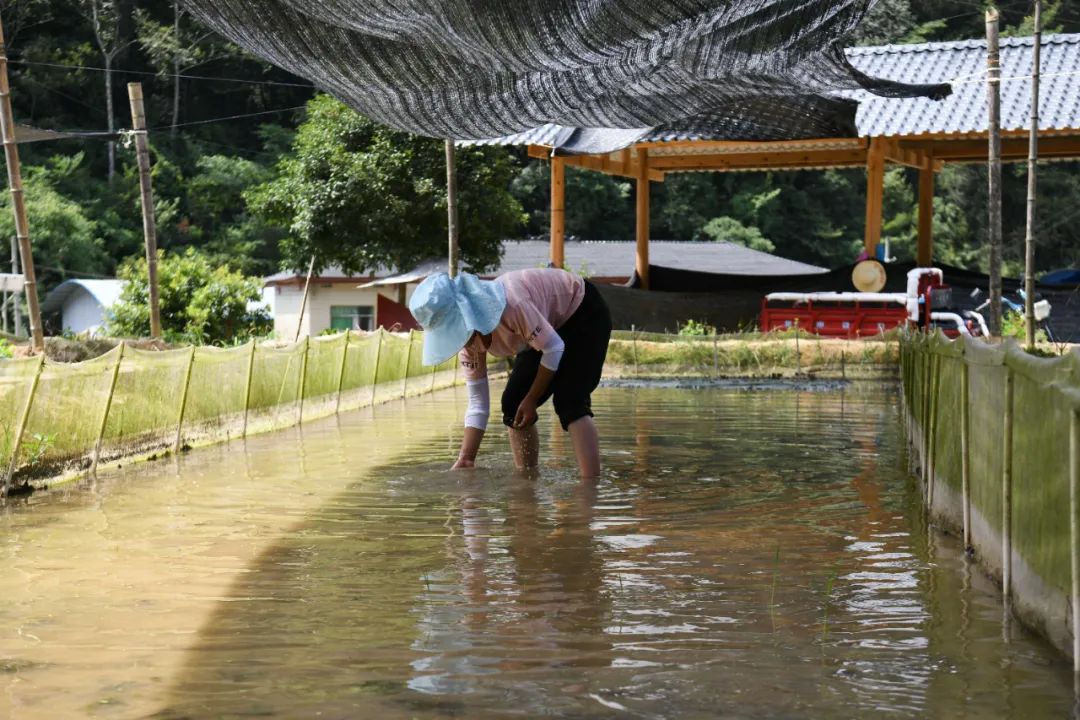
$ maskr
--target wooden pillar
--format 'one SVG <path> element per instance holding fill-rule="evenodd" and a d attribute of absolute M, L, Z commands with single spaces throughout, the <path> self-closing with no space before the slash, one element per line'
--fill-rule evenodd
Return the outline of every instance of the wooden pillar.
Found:
<path fill-rule="evenodd" d="M 565 268 L 565 168 L 564 159 L 554 156 L 551 161 L 550 216 L 550 258 L 553 265 L 558 268 Z"/>
<path fill-rule="evenodd" d="M 878 138 L 871 138 L 867 158 L 867 179 L 866 216 L 864 242 L 864 249 L 870 257 L 875 257 L 877 247 L 880 241 L 882 223 L 884 167 L 884 142 Z"/>
<path fill-rule="evenodd" d="M 926 164 L 919 171 L 919 193 L 918 228 L 917 265 L 921 267 L 928 267 L 932 265 L 933 259 L 933 233 L 932 226 L 933 214 L 934 172 L 932 159 L 928 158 Z"/>
<path fill-rule="evenodd" d="M 648 150 L 640 147 L 637 150 L 636 214 L 636 259 L 635 268 L 643 289 L 649 289 L 649 227 L 650 193 L 648 171 Z"/>
<path fill-rule="evenodd" d="M 161 338 L 162 331 L 160 322 L 156 228 L 152 190 L 150 158 L 143 99 L 142 83 L 128 83 L 128 89 L 136 147 L 136 153 L 140 184 L 140 195 L 148 276 L 149 327 L 151 338 Z"/>

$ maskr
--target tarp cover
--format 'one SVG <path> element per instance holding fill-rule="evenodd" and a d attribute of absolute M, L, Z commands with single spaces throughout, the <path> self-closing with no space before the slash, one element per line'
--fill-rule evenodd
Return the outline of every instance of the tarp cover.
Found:
<path fill-rule="evenodd" d="M 666 127 L 731 139 L 766 140 L 853 135 L 856 103 L 836 93 L 862 88 L 887 96 L 945 96 L 948 85 L 910 85 L 867 77 L 847 63 L 840 43 L 875 0 L 183 0 L 192 14 L 239 45 L 278 66 L 306 78 L 369 117 L 393 127 L 435 137 L 479 139 L 509 134 L 551 122 L 570 128 L 601 128 L 579 152 L 626 146 L 626 136 Z"/>

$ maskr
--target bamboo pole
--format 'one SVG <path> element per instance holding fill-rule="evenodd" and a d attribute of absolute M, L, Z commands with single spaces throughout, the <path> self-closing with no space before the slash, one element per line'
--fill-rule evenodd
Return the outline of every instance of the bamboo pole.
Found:
<path fill-rule="evenodd" d="M 413 336 L 416 330 L 408 330 L 408 349 L 405 353 L 405 370 L 402 374 L 402 399 L 405 399 L 406 395 L 408 395 L 408 369 L 410 364 L 413 363 Z"/>
<path fill-rule="evenodd" d="M 1075 409 L 1070 414 L 1070 541 L 1071 581 L 1071 601 L 1073 628 L 1073 668 L 1078 680 L 1080 680 L 1080 417 Z"/>
<path fill-rule="evenodd" d="M 960 412 L 961 448 L 961 476 L 963 527 L 963 541 L 965 550 L 969 550 L 972 546 L 971 535 L 970 492 L 970 446 L 969 391 L 969 364 L 964 360 L 962 370 L 960 391 L 961 395 Z"/>
<path fill-rule="evenodd" d="M 714 332 L 712 339 L 713 351 L 713 375 L 714 379 L 717 379 L 719 375 L 718 356 L 718 341 L 717 334 Z"/>
<path fill-rule="evenodd" d="M 935 370 L 933 376 L 931 404 L 932 408 L 930 422 L 931 426 L 930 445 L 928 453 L 929 477 L 929 483 L 927 487 L 927 511 L 932 513 L 936 484 L 937 434 L 939 427 L 940 403 L 940 389 L 943 358 L 939 355 L 934 355 L 934 362 Z"/>
<path fill-rule="evenodd" d="M 257 347 L 257 340 L 251 339 L 251 347 L 248 360 L 248 366 L 245 384 L 245 402 L 242 432 L 242 437 L 246 438 L 248 426 L 251 397 L 251 393 L 253 382 L 253 376 L 254 364 Z"/>
<path fill-rule="evenodd" d="M 351 331 L 346 330 L 344 337 L 344 347 L 342 353 L 341 365 L 339 369 L 339 375 L 337 385 L 337 393 L 335 407 L 335 414 L 340 413 L 341 398 L 343 387 L 344 376 L 347 363 L 347 358 L 351 337 Z"/>
<path fill-rule="evenodd" d="M 1041 0 L 1034 0 L 1031 97 L 1027 191 L 1027 210 L 1025 240 L 1025 315 L 1026 345 L 1029 350 L 1033 350 L 1035 346 L 1035 325 L 1034 302 L 1035 283 L 1034 279 L 1035 265 L 1035 245 L 1036 181 L 1038 146 L 1039 97 L 1041 41 Z"/>
<path fill-rule="evenodd" d="M 636 272 L 641 283 L 642 289 L 648 290 L 650 283 L 649 272 L 650 200 L 649 165 L 648 149 L 638 146 L 637 151 L 637 174 L 635 190 L 636 218 Z"/>
<path fill-rule="evenodd" d="M 2 23 L 0 23 L 0 132 L 2 136 L 17 240 L 21 256 L 22 273 L 25 279 L 24 290 L 26 296 L 32 347 L 34 352 L 44 353 L 44 339 L 37 290 L 36 276 L 29 231 L 18 151 L 16 143 L 7 66 L 8 62 Z"/>
<path fill-rule="evenodd" d="M 23 334 L 22 321 L 22 317 L 19 305 L 18 295 L 16 293 L 12 300 L 13 329 L 16 336 L 20 338 Z M 12 235 L 11 242 L 11 265 L 13 274 L 21 274 L 19 269 L 18 244 L 17 238 Z"/>
<path fill-rule="evenodd" d="M 1013 405 L 1014 393 L 1014 382 L 1012 370 L 1006 367 L 1005 404 L 1003 440 L 1002 497 L 1002 574 L 1003 596 L 1007 602 L 1011 597 L 1012 561 L 1012 542 L 1011 533 L 1012 511 L 1012 461 L 1013 453 L 1012 442 L 1014 409 Z"/>
<path fill-rule="evenodd" d="M 453 140 L 447 139 L 445 143 L 445 149 L 447 180 L 448 247 L 448 273 L 451 278 L 456 277 L 458 271 L 459 253 L 456 165 L 455 147 Z"/>
<path fill-rule="evenodd" d="M 372 391 L 371 402 L 374 406 L 376 397 L 376 389 L 378 385 L 378 375 L 381 358 L 383 339 L 385 332 L 384 328 L 380 327 L 378 330 L 378 339 L 373 377 L 372 382 Z"/>
<path fill-rule="evenodd" d="M 188 364 L 186 369 L 182 393 L 176 433 L 173 449 L 174 455 L 178 455 L 181 449 L 182 431 L 183 420 L 185 415 L 191 377 L 196 347 L 194 345 L 190 348 Z"/>
<path fill-rule="evenodd" d="M 315 261 L 315 255 L 313 254 L 310 261 L 308 271 L 306 277 L 300 312 L 298 318 L 298 323 L 294 337 L 294 343 L 298 341 L 300 335 L 309 294 L 310 285 Z"/>
<path fill-rule="evenodd" d="M 637 332 L 635 327 L 632 323 L 631 329 L 632 337 L 632 344 L 634 363 L 634 374 L 636 377 L 639 373 L 638 363 Z"/>
<path fill-rule="evenodd" d="M 38 361 L 27 398 L 21 414 L 15 435 L 15 439 L 4 480 L 3 488 L 0 497 L 4 497 L 8 494 L 16 467 L 18 456 L 35 395 L 39 384 L 46 355 L 42 352 L 38 357 Z"/>
<path fill-rule="evenodd" d="M 118 378 L 119 372 L 126 348 L 126 342 L 121 340 L 116 360 L 112 369 L 109 389 L 99 426 L 99 430 L 94 449 L 90 473 L 94 474 L 98 465 L 105 432 Z"/>
<path fill-rule="evenodd" d="M 306 389 L 307 371 L 309 358 L 310 340 L 310 334 L 304 338 L 304 350 L 301 359 L 300 380 L 298 392 L 298 423 L 303 423 L 303 412 Z"/>
<path fill-rule="evenodd" d="M 1000 115 L 1000 78 L 998 10 L 991 8 L 985 14 L 987 49 L 988 132 L 989 136 L 988 161 L 988 233 L 989 255 L 989 287 L 990 303 L 989 328 L 993 336 L 1000 336 L 1002 324 L 1001 304 L 1002 290 L 1001 270 L 1002 260 L 1001 154 Z"/>
<path fill-rule="evenodd" d="M 565 268 L 565 162 L 563 158 L 557 157 L 552 157 L 550 171 L 551 176 L 550 189 L 550 260 L 552 265 L 557 268 Z"/>
<path fill-rule="evenodd" d="M 160 321 L 156 230 L 151 179 L 150 159 L 142 87 L 141 83 L 128 83 L 128 90 L 136 148 L 136 154 L 139 176 L 141 205 L 148 275 L 150 334 L 153 338 L 161 338 L 161 326 Z"/>

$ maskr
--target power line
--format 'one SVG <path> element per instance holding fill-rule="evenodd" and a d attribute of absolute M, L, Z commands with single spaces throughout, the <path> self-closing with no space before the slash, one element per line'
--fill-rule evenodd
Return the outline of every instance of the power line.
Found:
<path fill-rule="evenodd" d="M 228 116 L 204 120 L 181 123 L 174 125 L 166 125 L 148 128 L 147 132 L 151 132 L 198 125 L 208 124 L 246 118 L 273 114 L 292 111 L 303 110 L 307 106 L 302 105 L 293 107 Z"/>
<path fill-rule="evenodd" d="M 294 83 L 211 76 L 165 73 L 117 69 L 109 69 L 98 67 L 71 64 L 51 63 L 13 59 L 9 59 L 9 63 L 30 66 L 46 67 L 60 69 L 106 72 L 162 78 L 177 78 L 195 80 L 230 82 L 249 84 L 314 89 L 314 85 L 307 83 Z"/>

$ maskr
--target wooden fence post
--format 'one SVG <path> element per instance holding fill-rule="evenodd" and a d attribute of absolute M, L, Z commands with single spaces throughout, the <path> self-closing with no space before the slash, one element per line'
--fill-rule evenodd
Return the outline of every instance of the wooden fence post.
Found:
<path fill-rule="evenodd" d="M 251 339 L 251 347 L 249 355 L 248 366 L 245 388 L 245 403 L 242 433 L 242 437 L 246 438 L 247 432 L 251 398 L 251 391 L 253 383 L 253 375 L 254 363 L 257 346 L 257 340 Z"/>
<path fill-rule="evenodd" d="M 189 355 L 189 359 L 185 375 L 178 420 L 173 452 L 178 455 L 181 447 L 182 431 L 182 425 L 186 410 L 186 407 L 196 347 L 193 345 L 190 350 Z"/>
<path fill-rule="evenodd" d="M 1007 603 L 1011 596 L 1012 556 L 1011 528 L 1012 512 L 1011 504 L 1012 494 L 1012 456 L 1013 418 L 1014 382 L 1012 369 L 1006 366 L 1005 402 L 1003 441 L 1002 496 L 1002 572 L 1003 596 Z"/>
<path fill-rule="evenodd" d="M 970 491 L 970 442 L 969 435 L 970 431 L 969 408 L 969 367 L 965 357 L 962 361 L 960 417 L 961 445 L 961 469 L 963 528 L 963 539 L 965 551 L 972 547 L 971 538 Z"/>
<path fill-rule="evenodd" d="M 337 394 L 335 408 L 335 414 L 340 413 L 341 396 L 343 388 L 344 377 L 347 361 L 347 356 L 351 338 L 351 331 L 346 330 L 344 337 L 344 347 L 342 353 L 342 357 L 337 386 Z"/>
<path fill-rule="evenodd" d="M 126 341 L 121 340 L 116 360 L 112 369 L 110 384 L 108 393 L 99 425 L 99 431 L 94 449 L 90 473 L 94 474 L 98 465 L 103 439 L 119 373 L 126 346 Z"/>
<path fill-rule="evenodd" d="M 304 340 L 304 348 L 301 360 L 300 380 L 298 392 L 298 401 L 299 405 L 298 412 L 298 423 L 303 423 L 304 398 L 306 390 L 306 386 L 308 359 L 311 338 L 308 334 Z"/>
<path fill-rule="evenodd" d="M 6 496 L 9 491 L 15 470 L 19 452 L 22 440 L 31 410 L 34 397 L 38 387 L 45 359 L 45 355 L 43 351 L 39 356 L 39 360 L 32 379 L 30 389 L 20 417 L 10 460 L 5 475 L 3 489 L 0 496 Z"/>
<path fill-rule="evenodd" d="M 928 484 L 926 489 L 927 493 L 927 511 L 932 512 L 936 482 L 936 475 L 937 445 L 938 417 L 940 413 L 940 389 L 943 359 L 942 355 L 933 355 L 934 370 L 932 378 L 931 395 L 930 443 L 927 453 L 928 461 Z"/>

